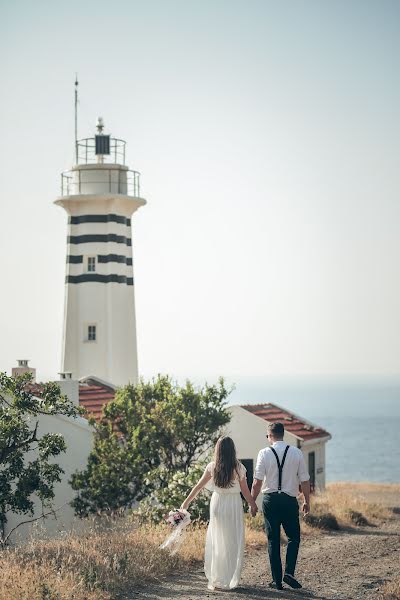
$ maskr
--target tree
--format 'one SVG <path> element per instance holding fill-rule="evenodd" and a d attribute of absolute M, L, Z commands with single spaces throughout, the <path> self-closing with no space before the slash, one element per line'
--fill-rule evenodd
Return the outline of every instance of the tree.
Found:
<path fill-rule="evenodd" d="M 62 468 L 51 460 L 67 448 L 63 438 L 59 433 L 46 433 L 40 437 L 39 415 L 61 415 L 75 417 L 83 411 L 61 394 L 59 386 L 51 382 L 40 386 L 40 398 L 35 397 L 31 385 L 31 375 L 27 374 L 16 378 L 9 377 L 4 373 L 0 373 L 0 530 L 0 545 L 4 545 L 9 536 L 5 537 L 4 532 L 8 513 L 14 513 L 34 515 L 34 493 L 40 500 L 44 508 L 49 508 L 54 497 L 54 485 L 61 480 Z"/>
<path fill-rule="evenodd" d="M 124 437 L 116 434 L 112 422 L 104 421 L 97 425 L 92 421 L 95 428 L 95 435 L 93 449 L 88 458 L 86 470 L 73 474 L 70 482 L 73 489 L 78 491 L 78 494 L 71 504 L 76 514 L 81 517 L 87 516 L 91 513 L 114 515 L 120 509 L 130 505 L 139 493 L 140 485 L 142 478 L 142 468 L 138 462 L 134 444 Z"/>
<path fill-rule="evenodd" d="M 129 385 L 117 391 L 115 399 L 104 407 L 101 422 L 97 425 L 93 450 L 89 457 L 86 470 L 74 475 L 71 482 L 73 489 L 78 490 L 78 497 L 72 502 L 78 516 L 86 516 L 91 513 L 111 512 L 132 506 L 134 501 L 141 500 L 154 489 L 156 479 L 158 489 L 166 487 L 172 472 L 178 471 L 185 475 L 189 474 L 189 469 L 214 445 L 221 429 L 230 419 L 226 406 L 229 393 L 222 378 L 217 385 L 206 385 L 198 390 L 189 380 L 183 387 L 175 384 L 169 376 L 159 376 L 149 382 L 140 381 L 137 386 Z"/>

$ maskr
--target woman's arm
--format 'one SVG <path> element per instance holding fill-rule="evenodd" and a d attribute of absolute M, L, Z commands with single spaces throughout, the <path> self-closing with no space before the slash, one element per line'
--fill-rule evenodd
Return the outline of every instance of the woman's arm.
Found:
<path fill-rule="evenodd" d="M 210 472 L 206 469 L 203 475 L 197 484 L 193 488 L 190 493 L 181 505 L 180 509 L 187 509 L 189 505 L 192 501 L 210 480 L 211 476 Z"/>
<path fill-rule="evenodd" d="M 240 480 L 240 488 L 243 495 L 245 499 L 248 503 L 251 511 L 252 517 L 253 515 L 254 517 L 258 510 L 258 508 L 253 498 L 250 493 L 247 482 L 246 477 L 242 477 L 244 478 Z"/>

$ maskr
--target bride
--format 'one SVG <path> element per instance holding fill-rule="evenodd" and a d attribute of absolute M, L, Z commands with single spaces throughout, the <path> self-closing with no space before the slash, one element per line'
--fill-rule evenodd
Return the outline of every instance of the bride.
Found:
<path fill-rule="evenodd" d="M 244 522 L 243 509 L 240 491 L 248 503 L 253 517 L 257 511 L 257 507 L 250 493 L 246 479 L 246 468 L 237 460 L 235 446 L 231 437 L 221 436 L 215 446 L 214 460 L 208 464 L 202 477 L 181 505 L 181 509 L 187 509 L 190 503 L 205 486 L 213 492 L 210 503 L 210 519 L 206 537 L 205 556 L 205 572 L 210 590 L 219 589 L 233 589 L 238 585 L 242 568 L 244 548 Z"/>

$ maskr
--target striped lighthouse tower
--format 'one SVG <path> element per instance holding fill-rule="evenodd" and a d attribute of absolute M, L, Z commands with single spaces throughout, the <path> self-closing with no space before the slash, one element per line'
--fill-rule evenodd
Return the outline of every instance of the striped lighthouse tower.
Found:
<path fill-rule="evenodd" d="M 139 173 L 128 168 L 125 163 L 125 141 L 105 135 L 103 119 L 99 118 L 97 122 L 97 131 L 94 137 L 76 141 L 76 164 L 71 170 L 63 173 L 61 195 L 54 203 L 64 208 L 68 215 L 68 229 L 61 371 L 76 379 L 87 376 L 94 376 L 116 385 L 136 383 L 138 378 L 137 353 L 132 255 L 131 215 L 147 202 L 140 196 Z"/>

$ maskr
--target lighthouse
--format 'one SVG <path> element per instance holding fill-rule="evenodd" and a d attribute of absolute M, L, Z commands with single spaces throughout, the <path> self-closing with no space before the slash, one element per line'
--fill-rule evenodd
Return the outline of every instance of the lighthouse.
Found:
<path fill-rule="evenodd" d="M 126 142 L 106 134 L 103 119 L 98 118 L 95 136 L 75 141 L 76 154 L 75 165 L 61 176 L 61 195 L 54 203 L 64 208 L 68 216 L 64 314 L 61 371 L 76 379 L 88 376 L 94 376 L 118 386 L 137 382 L 138 376 L 131 222 L 132 214 L 147 202 L 140 196 L 140 174 L 126 166 Z"/>

